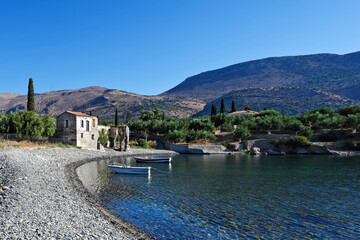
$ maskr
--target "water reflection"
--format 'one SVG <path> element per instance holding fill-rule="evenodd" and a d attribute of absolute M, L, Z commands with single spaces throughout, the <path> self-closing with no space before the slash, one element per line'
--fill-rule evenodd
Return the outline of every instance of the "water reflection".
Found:
<path fill-rule="evenodd" d="M 201 156 L 180 155 L 175 157 L 172 164 L 151 164 L 153 168 L 151 176 L 113 174 L 107 168 L 109 161 L 94 162 L 84 165 L 78 169 L 79 176 L 90 190 L 95 192 L 107 207 L 126 220 L 131 222 L 160 239 L 192 239 L 196 238 L 217 239 L 262 238 L 358 238 L 360 234 L 360 193 L 359 184 L 360 160 L 356 158 L 346 158 L 322 156 L 243 156 L 219 155 Z M 131 158 L 125 158 L 115 161 L 135 166 L 147 166 L 150 164 L 138 164 Z"/>

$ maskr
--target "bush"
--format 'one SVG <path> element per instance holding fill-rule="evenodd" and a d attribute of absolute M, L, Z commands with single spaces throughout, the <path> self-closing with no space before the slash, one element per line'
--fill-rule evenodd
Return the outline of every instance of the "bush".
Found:
<path fill-rule="evenodd" d="M 212 141 L 216 139 L 215 135 L 211 132 L 206 131 L 202 130 L 191 130 L 187 133 L 186 137 L 186 141 L 189 142 L 199 140 L 208 140 Z"/>
<path fill-rule="evenodd" d="M 32 111 L 24 111 L 17 114 L 11 113 L 3 115 L 0 115 L 0 133 L 16 134 L 20 137 L 34 137 L 38 138 L 43 137 L 49 137 L 53 136 L 56 130 L 56 125 L 54 119 L 48 116 L 41 116 Z"/>
<path fill-rule="evenodd" d="M 140 138 L 139 140 L 138 138 L 138 146 L 145 148 L 147 148 L 147 143 L 145 139 Z"/>
<path fill-rule="evenodd" d="M 285 142 L 284 144 L 287 146 L 292 147 L 306 147 L 310 145 L 310 143 L 306 137 L 302 136 L 294 136 L 292 137 L 286 141 Z"/>
<path fill-rule="evenodd" d="M 187 135 L 185 131 L 177 130 L 173 130 L 175 131 L 169 131 L 169 132 L 166 136 L 166 138 L 170 141 L 176 143 L 174 142 L 179 142 L 185 139 L 186 135 Z"/>
<path fill-rule="evenodd" d="M 312 132 L 311 127 L 305 126 L 303 126 L 298 133 L 300 136 L 311 137 L 313 134 L 313 130 Z"/>
<path fill-rule="evenodd" d="M 105 146 L 108 142 L 109 138 L 109 132 L 107 130 L 103 129 L 102 128 L 99 132 L 99 136 L 98 141 L 99 143 Z"/>
<path fill-rule="evenodd" d="M 223 124 L 221 128 L 222 131 L 225 132 L 232 132 L 234 131 L 234 127 L 232 123 L 231 122 L 227 122 Z"/>
<path fill-rule="evenodd" d="M 233 133 L 234 138 L 238 139 L 247 138 L 245 137 L 250 137 L 251 135 L 250 131 L 246 126 L 240 125 L 235 129 L 235 131 Z"/>

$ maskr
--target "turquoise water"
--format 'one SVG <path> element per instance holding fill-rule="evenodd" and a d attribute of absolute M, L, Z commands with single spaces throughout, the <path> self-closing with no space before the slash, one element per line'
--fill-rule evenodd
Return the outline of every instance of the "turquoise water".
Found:
<path fill-rule="evenodd" d="M 92 162 L 80 167 L 77 172 L 87 188 L 99 197 L 103 204 L 122 218 L 130 222 L 159 239 L 252 239 L 256 238 L 277 239 L 297 238 L 302 239 L 360 239 L 360 157 L 308 156 L 258 156 L 204 155 L 177 155 L 172 164 L 152 164 L 150 165 L 162 171 L 152 171 L 151 176 L 114 174 L 107 169 L 108 161 Z M 138 164 L 131 158 L 124 158 L 117 161 L 135 166 L 148 166 L 149 164 Z"/>

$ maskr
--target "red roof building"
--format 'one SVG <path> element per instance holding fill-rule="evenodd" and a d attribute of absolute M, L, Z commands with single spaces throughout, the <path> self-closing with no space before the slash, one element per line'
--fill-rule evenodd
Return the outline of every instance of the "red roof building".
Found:
<path fill-rule="evenodd" d="M 228 114 L 228 116 L 238 115 L 249 114 L 256 114 L 260 113 L 255 111 L 249 110 L 243 110 L 234 112 Z"/>
<path fill-rule="evenodd" d="M 66 111 L 67 112 L 74 115 L 79 116 L 87 117 L 91 117 L 91 116 L 80 112 Z"/>

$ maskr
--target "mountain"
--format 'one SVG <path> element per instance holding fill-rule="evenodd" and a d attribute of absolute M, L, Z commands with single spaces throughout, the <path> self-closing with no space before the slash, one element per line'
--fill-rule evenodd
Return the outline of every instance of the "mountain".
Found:
<path fill-rule="evenodd" d="M 254 110 L 260 111 L 264 108 L 277 110 L 283 113 L 295 114 L 323 106 L 334 107 L 349 105 L 360 105 L 360 51 L 344 55 L 328 54 L 320 54 L 297 56 L 275 57 L 245 62 L 206 72 L 190 77 L 175 87 L 157 96 L 145 96 L 118 90 L 99 87 L 89 87 L 80 89 L 55 91 L 43 93 L 35 95 L 37 113 L 52 114 L 59 114 L 64 111 L 69 110 L 91 113 L 103 119 L 113 119 L 116 106 L 119 111 L 120 117 L 124 117 L 126 111 L 130 112 L 131 119 L 139 116 L 142 109 L 151 110 L 157 108 L 165 112 L 166 116 L 185 117 L 209 114 L 212 101 L 218 104 L 221 98 L 224 98 L 229 111 L 231 101 L 235 100 L 239 110 L 248 105 Z M 16 112 L 26 109 L 27 96 L 13 93 L 0 93 L 0 112 Z"/>
<path fill-rule="evenodd" d="M 337 108 L 341 106 L 352 105 L 360 105 L 360 101 L 350 99 L 325 91 L 317 89 L 309 89 L 289 87 L 282 87 L 278 88 L 273 88 L 269 89 L 259 88 L 253 88 L 233 91 L 213 101 L 219 113 L 221 102 L 221 98 L 224 98 L 224 100 L 227 111 L 231 111 L 231 104 L 233 99 L 236 104 L 237 110 L 241 110 L 248 106 L 255 111 L 261 111 L 265 108 L 278 111 L 284 114 L 295 115 L 310 110 L 322 107 L 330 107 Z M 210 114 L 212 102 L 209 102 L 204 108 L 203 110 L 195 114 L 194 117 L 196 117 Z"/>
<path fill-rule="evenodd" d="M 360 52 L 342 55 L 330 54 L 321 54 L 298 56 L 274 57 L 241 63 L 215 70 L 206 72 L 190 77 L 175 87 L 161 94 L 161 96 L 186 96 L 199 98 L 208 102 L 220 97 L 232 91 L 250 88 L 264 88 L 293 87 L 309 89 L 319 89 L 337 94 L 341 96 L 360 100 Z"/>
<path fill-rule="evenodd" d="M 46 92 L 39 94 L 35 94 L 36 112 L 43 114 L 52 114 L 56 115 L 68 110 L 83 112 L 89 113 L 91 111 L 93 115 L 99 116 L 100 120 L 113 120 L 116 106 L 118 108 L 120 117 L 124 117 L 126 111 L 130 111 L 131 119 L 140 116 L 140 111 L 144 109 L 149 110 L 160 108 L 168 116 L 187 117 L 201 110 L 206 102 L 191 99 L 193 98 L 177 97 L 151 96 L 140 95 L 117 90 L 98 87 L 89 87 L 81 89 Z M 26 109 L 27 95 L 11 94 L 0 94 L 0 111 L 7 113 L 10 112 L 17 112 Z M 1 100 L 6 98 L 6 102 Z"/>

